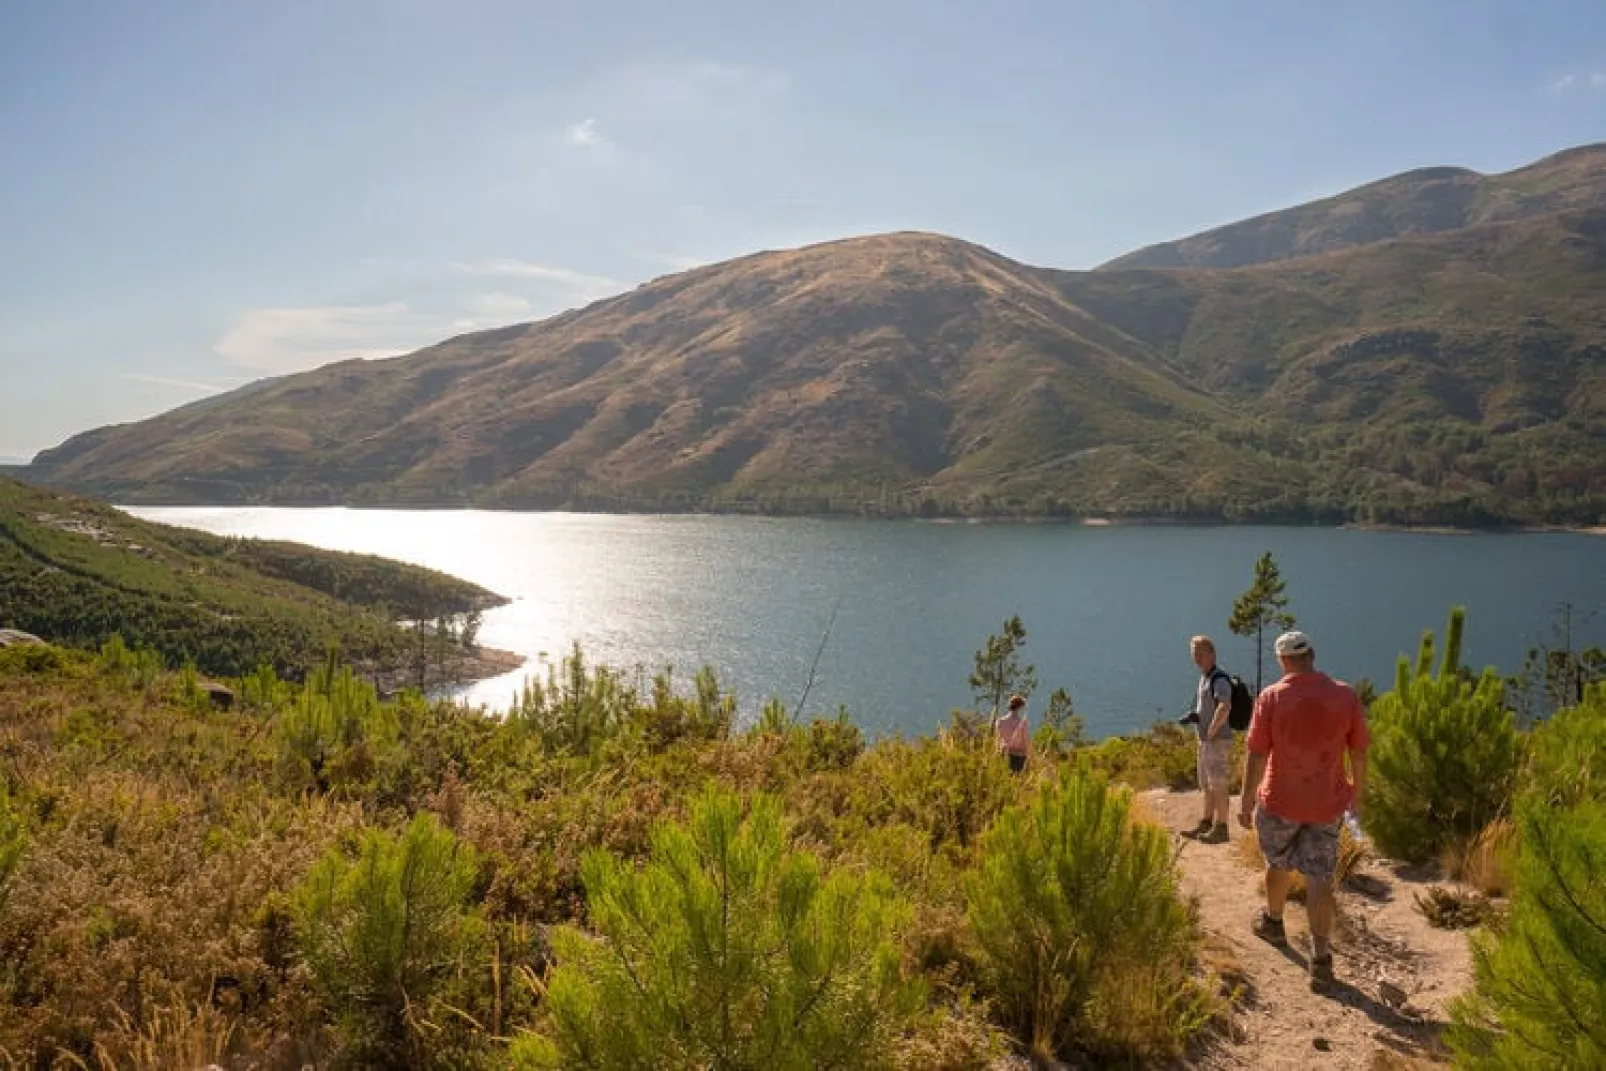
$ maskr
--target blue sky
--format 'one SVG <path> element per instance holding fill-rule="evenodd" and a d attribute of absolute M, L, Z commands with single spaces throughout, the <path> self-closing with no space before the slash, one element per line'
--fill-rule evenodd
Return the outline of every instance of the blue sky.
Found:
<path fill-rule="evenodd" d="M 0 460 L 25 457 L 85 428 L 142 417 L 251 380 L 350 356 L 400 353 L 462 331 L 539 318 L 679 269 L 761 249 L 904 227 L 955 234 L 1035 264 L 1085 268 L 1131 249 L 1431 163 L 1504 171 L 1570 145 L 1606 139 L 1606 5 L 1596 0 L 1460 0 L 1322 3 L 1151 0 L 966 3 L 904 0 L 545 2 L 214 2 L 13 0 L 0 44 Z"/>

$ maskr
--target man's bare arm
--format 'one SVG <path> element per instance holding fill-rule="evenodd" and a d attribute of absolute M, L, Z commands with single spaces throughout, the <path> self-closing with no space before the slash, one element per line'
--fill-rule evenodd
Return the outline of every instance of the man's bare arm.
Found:
<path fill-rule="evenodd" d="M 1248 828 L 1251 824 L 1259 787 L 1267 765 L 1268 755 L 1250 752 L 1247 759 L 1240 808 L 1240 823 Z"/>
<path fill-rule="evenodd" d="M 1351 772 L 1351 777 L 1354 788 L 1354 800 L 1352 806 L 1352 811 L 1359 816 L 1363 806 L 1365 794 L 1368 756 L 1365 750 L 1360 751 L 1350 750 L 1348 754 Z"/>

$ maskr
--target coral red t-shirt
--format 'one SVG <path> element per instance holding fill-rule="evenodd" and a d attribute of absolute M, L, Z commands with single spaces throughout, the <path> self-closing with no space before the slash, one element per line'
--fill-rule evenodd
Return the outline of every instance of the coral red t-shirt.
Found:
<path fill-rule="evenodd" d="M 1257 699 L 1247 742 L 1249 751 L 1270 756 L 1259 790 L 1259 803 L 1272 815 L 1300 823 L 1324 823 L 1338 821 L 1350 804 L 1354 790 L 1345 772 L 1345 750 L 1364 751 L 1370 743 L 1363 706 L 1352 688 L 1317 671 L 1290 674 L 1265 689 Z"/>

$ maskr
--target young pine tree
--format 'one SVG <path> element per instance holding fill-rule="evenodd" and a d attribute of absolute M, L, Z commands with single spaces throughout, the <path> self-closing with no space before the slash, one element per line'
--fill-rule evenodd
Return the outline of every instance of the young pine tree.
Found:
<path fill-rule="evenodd" d="M 296 930 L 302 954 L 328 1010 L 334 1013 L 351 1057 L 393 1067 L 421 1067 L 427 1063 L 426 1041 L 416 1024 L 432 1016 L 431 998 L 454 972 L 464 969 L 482 927 L 468 902 L 477 868 L 471 851 L 428 814 L 421 814 L 399 835 L 371 829 L 364 837 L 357 859 L 349 859 L 335 847 L 317 863 L 293 895 Z"/>
<path fill-rule="evenodd" d="M 920 991 L 901 976 L 895 937 L 908 912 L 879 875 L 824 874 L 813 855 L 787 849 L 778 800 L 756 796 L 745 819 L 738 798 L 714 789 L 694 803 L 690 825 L 668 824 L 656 830 L 650 861 L 642 868 L 597 849 L 587 854 L 581 866 L 594 935 L 564 927 L 552 934 L 557 966 L 546 983 L 550 1029 L 545 1037 L 527 1036 L 513 1046 L 514 1066 L 576 1068 L 752 1069 L 865 1068 L 885 1066 L 887 1045 L 920 1006 Z"/>
<path fill-rule="evenodd" d="M 1285 592 L 1285 584 L 1271 551 L 1267 551 L 1257 560 L 1251 585 L 1235 602 L 1227 626 L 1236 635 L 1255 638 L 1255 689 L 1258 695 L 1264 684 L 1263 659 L 1265 648 L 1265 634 L 1268 628 L 1291 629 L 1296 623 L 1295 616 L 1287 612 L 1288 599 Z"/>
<path fill-rule="evenodd" d="M 984 647 L 974 653 L 974 669 L 968 680 L 979 712 L 991 712 L 988 716 L 996 718 L 1010 693 L 1028 694 L 1038 686 L 1034 665 L 1021 663 L 1020 653 L 1026 642 L 1026 631 L 1020 617 L 1013 615 L 1004 621 L 1002 631 L 988 637 Z"/>
<path fill-rule="evenodd" d="M 1515 883 L 1505 926 L 1474 939 L 1475 990 L 1452 1004 L 1453 1026 L 1448 1036 L 1462 1066 L 1481 1068 L 1536 1067 L 1589 1068 L 1606 1066 L 1606 685 L 1589 686 L 1577 708 L 1565 710 L 1535 732 L 1533 759 L 1517 814 L 1519 830 Z"/>
<path fill-rule="evenodd" d="M 1188 974 L 1196 937 L 1195 920 L 1180 895 L 1168 837 L 1162 829 L 1133 820 L 1130 790 L 1110 787 L 1107 780 L 1084 766 L 1063 770 L 1058 781 L 1042 786 L 1033 802 L 1005 810 L 984 840 L 980 866 L 967 885 L 969 916 L 985 967 L 989 994 L 1004 1023 L 1040 1057 L 1093 1053 L 1125 1061 L 1168 1057 L 1208 1018 L 1208 1000 Z"/>
<path fill-rule="evenodd" d="M 1372 735 L 1366 806 L 1368 827 L 1381 851 L 1398 858 L 1421 862 L 1433 858 L 1445 845 L 1474 835 L 1509 809 L 1521 759 L 1521 744 L 1512 715 L 1504 703 L 1502 681 L 1492 668 L 1473 681 L 1459 663 L 1466 611 L 1458 606 L 1450 612 L 1442 663 L 1434 674 L 1434 638 L 1431 630 L 1425 633 L 1414 668 L 1402 655 L 1398 666 L 1394 690 L 1377 698 L 1369 716 Z"/>

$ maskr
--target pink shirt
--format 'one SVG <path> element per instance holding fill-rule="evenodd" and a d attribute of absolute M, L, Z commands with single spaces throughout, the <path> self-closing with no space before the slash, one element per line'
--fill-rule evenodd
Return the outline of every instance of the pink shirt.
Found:
<path fill-rule="evenodd" d="M 1354 689 L 1317 671 L 1287 675 L 1263 691 L 1257 699 L 1247 744 L 1251 752 L 1270 756 L 1259 790 L 1259 803 L 1272 815 L 1300 823 L 1327 823 L 1339 820 L 1352 801 L 1353 788 L 1345 772 L 1345 751 L 1365 751 L 1370 742 L 1364 711 Z"/>
<path fill-rule="evenodd" d="M 1024 755 L 1029 754 L 1029 735 L 1027 719 L 1023 712 L 1012 712 L 996 720 L 995 730 L 998 747 L 1009 754 Z"/>

